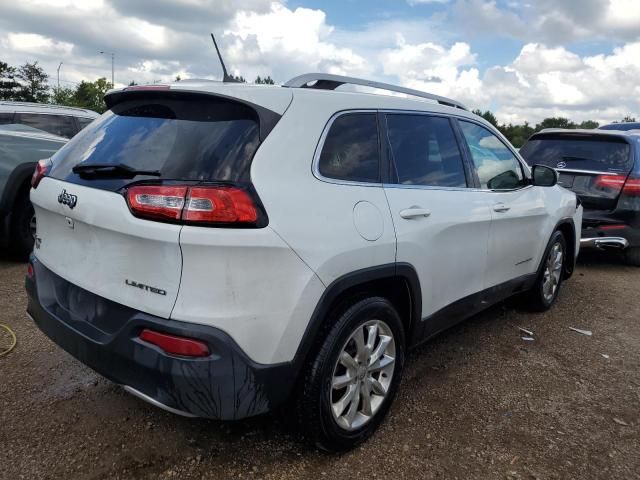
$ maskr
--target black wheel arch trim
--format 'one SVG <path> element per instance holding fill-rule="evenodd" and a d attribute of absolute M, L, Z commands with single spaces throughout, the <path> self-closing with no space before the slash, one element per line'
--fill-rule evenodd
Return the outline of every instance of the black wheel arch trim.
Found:
<path fill-rule="evenodd" d="M 409 321 L 409 331 L 405 332 L 408 343 L 413 336 L 414 329 L 419 328 L 422 312 L 422 299 L 419 279 L 415 268 L 409 263 L 399 262 L 401 263 L 391 263 L 357 270 L 346 274 L 338 278 L 328 285 L 317 304 L 307 326 L 292 362 L 295 377 L 297 377 L 307 360 L 308 356 L 317 340 L 317 335 L 335 303 L 343 293 L 350 289 L 369 282 L 379 280 L 394 280 L 405 281 L 408 286 L 411 300 L 411 317 Z"/>
<path fill-rule="evenodd" d="M 18 165 L 10 174 L 5 185 L 4 190 L 0 199 L 0 212 L 6 214 L 11 211 L 18 194 L 23 186 L 31 177 L 35 168 L 36 162 L 29 162 Z"/>

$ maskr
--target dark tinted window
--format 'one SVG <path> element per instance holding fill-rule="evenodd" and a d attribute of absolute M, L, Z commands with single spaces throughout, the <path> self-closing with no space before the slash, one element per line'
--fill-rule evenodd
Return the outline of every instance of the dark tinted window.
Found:
<path fill-rule="evenodd" d="M 249 171 L 253 156 L 259 145 L 259 120 L 254 110 L 240 103 L 221 99 L 186 98 L 178 100 L 171 99 L 153 100 L 131 100 L 116 105 L 79 133 L 54 156 L 51 177 L 82 183 L 71 169 L 79 163 L 90 164 L 96 163 L 123 164 L 139 170 L 159 170 L 163 179 L 219 181 L 250 182 Z M 126 182 L 111 180 L 103 183 L 105 188 L 117 188 Z"/>
<path fill-rule="evenodd" d="M 10 124 L 14 123 L 13 119 L 14 115 L 13 113 L 0 113 L 0 125 L 3 125 Z"/>
<path fill-rule="evenodd" d="M 92 118 L 78 117 L 76 117 L 77 122 L 78 120 L 79 128 L 81 131 L 83 129 L 90 124 L 93 120 Z"/>
<path fill-rule="evenodd" d="M 355 113 L 339 116 L 332 124 L 325 140 L 319 162 L 319 171 L 325 177 L 343 180 L 363 182 L 372 182 L 376 183 L 380 181 L 380 159 L 376 113 Z"/>
<path fill-rule="evenodd" d="M 40 114 L 30 113 L 15 113 L 15 123 L 23 124 L 49 133 L 67 138 L 71 138 L 75 135 L 76 131 L 75 125 L 72 117 L 63 115 Z"/>
<path fill-rule="evenodd" d="M 465 187 L 466 183 L 463 162 L 457 142 L 448 118 L 421 115 L 401 114 L 387 114 L 386 118 L 392 158 L 393 169 L 392 173 L 397 183 L 411 185 L 439 186 L 452 187 Z"/>
<path fill-rule="evenodd" d="M 540 135 L 527 142 L 520 150 L 521 154 L 528 164 L 541 164 L 556 168 L 566 168 L 570 169 L 620 172 L 626 172 L 630 170 L 632 163 L 629 144 L 622 139 L 605 135 L 582 136 L 570 135 Z"/>
<path fill-rule="evenodd" d="M 476 171 L 482 188 L 494 190 L 513 189 L 521 187 L 525 184 L 522 167 L 515 156 L 497 136 L 487 129 L 474 123 L 463 121 L 458 121 L 469 148 Z"/>

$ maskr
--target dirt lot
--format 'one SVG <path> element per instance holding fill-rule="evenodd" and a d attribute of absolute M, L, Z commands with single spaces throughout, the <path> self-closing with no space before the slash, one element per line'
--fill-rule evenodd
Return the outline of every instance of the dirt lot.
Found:
<path fill-rule="evenodd" d="M 0 479 L 37 478 L 461 478 L 640 478 L 640 270 L 592 256 L 582 260 L 574 277 L 565 284 L 558 303 L 548 314 L 531 315 L 499 305 L 429 342 L 411 355 L 400 393 L 384 425 L 369 443 L 343 456 L 325 454 L 302 445 L 278 416 L 266 416 L 232 424 L 175 417 L 142 402 L 90 371 L 49 341 L 25 315 L 26 300 L 22 285 L 25 265 L 0 259 L 0 322 L 15 328 L 19 344 L 10 355 L 0 358 Z M 535 331 L 535 342 L 523 342 L 515 324 Z M 590 338 L 570 330 L 569 325 L 594 331 Z"/>

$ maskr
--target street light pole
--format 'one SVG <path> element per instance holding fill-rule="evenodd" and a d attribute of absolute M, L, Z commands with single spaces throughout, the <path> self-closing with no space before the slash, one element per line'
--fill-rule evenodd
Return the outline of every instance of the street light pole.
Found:
<path fill-rule="evenodd" d="M 114 88 L 115 87 L 114 72 L 115 52 L 111 52 L 111 66 L 112 88 Z M 98 52 L 101 54 L 105 54 L 107 52 L 103 51 Z"/>

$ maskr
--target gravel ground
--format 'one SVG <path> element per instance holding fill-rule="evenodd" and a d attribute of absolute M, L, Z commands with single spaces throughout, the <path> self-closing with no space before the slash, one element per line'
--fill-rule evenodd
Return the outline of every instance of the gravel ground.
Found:
<path fill-rule="evenodd" d="M 410 356 L 400 392 L 383 426 L 368 443 L 345 455 L 329 455 L 301 444 L 280 416 L 264 416 L 232 424 L 177 417 L 146 404 L 93 373 L 48 340 L 25 315 L 26 299 L 23 289 L 24 264 L 0 259 L 0 322 L 10 325 L 17 333 L 18 345 L 10 355 L 0 358 L 0 479 L 64 478 L 339 478 L 524 478 L 640 478 L 640 269 L 623 266 L 617 259 L 592 256 L 582 260 L 573 278 L 565 284 L 556 307 L 544 314 L 526 314 L 499 304 L 422 346 Z M 535 331 L 535 342 L 524 342 L 516 325 Z M 570 326 L 594 331 L 591 338 L 569 330 Z"/>

